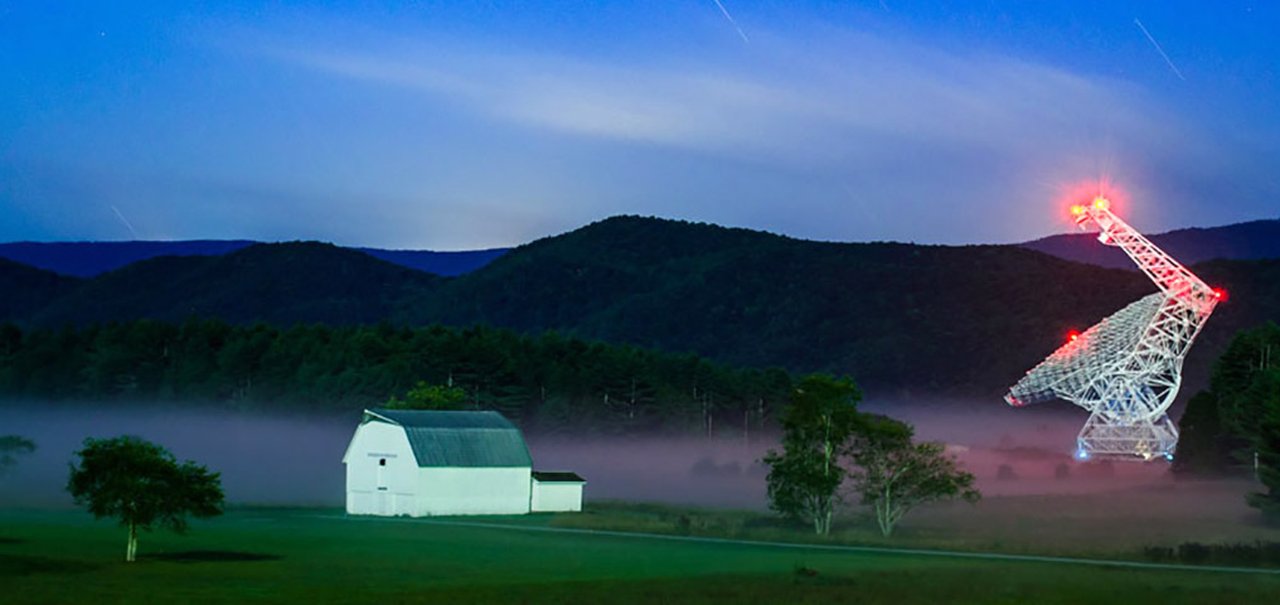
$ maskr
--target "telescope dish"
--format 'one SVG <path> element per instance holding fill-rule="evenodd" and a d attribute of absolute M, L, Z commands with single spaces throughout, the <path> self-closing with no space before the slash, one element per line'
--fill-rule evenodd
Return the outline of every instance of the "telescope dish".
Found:
<path fill-rule="evenodd" d="M 1031 370 L 1004 397 L 1010 405 L 1021 406 L 1063 398 L 1091 412 L 1077 439 L 1077 457 L 1084 460 L 1097 456 L 1171 460 L 1179 435 L 1167 412 L 1180 387 L 1183 359 L 1202 327 L 1225 294 L 1222 289 L 1213 289 L 1114 214 L 1106 197 L 1097 197 L 1089 204 L 1070 207 L 1080 227 L 1098 226 L 1100 243 L 1120 247 L 1157 286 L 1158 291 L 1127 305 L 1067 342 Z"/>

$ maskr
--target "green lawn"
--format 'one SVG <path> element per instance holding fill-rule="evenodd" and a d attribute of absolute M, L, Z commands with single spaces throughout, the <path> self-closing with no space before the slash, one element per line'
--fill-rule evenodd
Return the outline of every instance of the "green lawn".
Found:
<path fill-rule="evenodd" d="M 1265 524 L 1257 511 L 1245 506 L 1243 494 L 1254 487 L 1248 483 L 1221 481 L 1217 482 L 1182 482 L 1156 488 L 1070 494 L 1053 494 L 987 497 L 976 504 L 946 503 L 924 506 L 910 513 L 890 538 L 884 538 L 866 509 L 851 509 L 838 516 L 830 537 L 818 539 L 806 527 L 789 524 L 768 512 L 695 508 L 621 502 L 595 502 L 583 514 L 558 516 L 550 522 L 558 527 L 694 535 L 771 541 L 831 543 L 876 546 L 1095 558 L 1144 560 L 1145 547 L 1175 547 L 1188 541 L 1209 544 L 1250 544 L 1258 541 L 1280 543 L 1280 526 Z"/>
<path fill-rule="evenodd" d="M 446 523 L 343 518 L 337 510 L 236 510 L 214 521 L 197 523 L 190 535 L 148 534 L 142 537 L 140 563 L 123 564 L 124 534 L 117 526 L 74 511 L 0 512 L 0 603 L 204 603 L 252 601 L 315 603 L 376 602 L 610 603 L 1025 603 L 1140 602 L 1213 604 L 1278 602 L 1280 576 L 1182 571 L 1131 570 L 1042 563 L 998 562 L 897 555 L 853 553 L 450 525 Z M 484 518 L 485 522 L 547 525 L 554 519 L 544 517 Z M 796 573 L 799 567 L 815 571 L 816 575 Z"/>

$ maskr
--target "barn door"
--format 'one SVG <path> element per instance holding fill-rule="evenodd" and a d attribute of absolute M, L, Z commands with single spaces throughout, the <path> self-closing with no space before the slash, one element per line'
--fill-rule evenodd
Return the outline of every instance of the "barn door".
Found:
<path fill-rule="evenodd" d="M 387 487 L 385 473 L 387 461 L 385 457 L 378 460 L 378 466 L 376 470 L 376 482 L 377 514 L 389 517 L 392 513 L 392 499 Z"/>

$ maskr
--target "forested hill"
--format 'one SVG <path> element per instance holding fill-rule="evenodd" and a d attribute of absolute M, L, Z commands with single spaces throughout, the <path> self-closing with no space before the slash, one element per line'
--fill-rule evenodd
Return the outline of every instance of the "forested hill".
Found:
<path fill-rule="evenodd" d="M 1280 219 L 1254 221 L 1218 227 L 1182 229 L 1151 236 L 1152 242 L 1187 265 L 1218 259 L 1249 260 L 1280 258 Z M 1027 248 L 1047 253 L 1065 259 L 1106 267 L 1135 270 L 1133 263 L 1121 249 L 1115 247 L 1099 245 L 1094 234 L 1078 233 L 1053 236 L 1022 244 Z"/>
<path fill-rule="evenodd" d="M 327 244 L 298 243 L 254 245 L 222 256 L 160 257 L 141 261 L 83 282 L 29 317 L 37 325 L 81 324 L 115 320 L 150 319 L 178 321 L 194 316 L 215 317 L 238 324 L 259 321 L 283 325 L 298 323 L 361 324 L 382 321 L 391 314 L 395 302 L 417 291 L 432 289 L 442 278 L 387 263 L 356 251 Z"/>
<path fill-rule="evenodd" d="M 58 298 L 67 294 L 79 284 L 78 280 L 3 259 L 0 259 L 0 321 L 13 318 L 25 318 L 31 316 Z"/>
<path fill-rule="evenodd" d="M 795 370 L 822 369 L 853 373 L 866 387 L 883 392 L 996 394 L 1060 344 L 1070 329 L 1082 329 L 1154 289 L 1146 279 L 1132 271 L 1098 269 L 1013 246 L 922 246 L 902 244 L 843 244 L 811 242 L 740 229 L 634 217 L 618 217 L 520 247 L 477 273 L 451 282 L 405 306 L 403 318 L 411 322 L 484 323 L 524 330 L 555 328 L 582 336 L 674 350 L 688 350 L 728 362 L 755 366 L 777 364 Z M 1280 276 L 1276 262 L 1224 262 L 1205 268 L 1210 276 L 1223 276 L 1227 289 L 1263 293 L 1262 299 L 1239 295 L 1211 323 L 1205 341 L 1222 342 L 1238 327 L 1277 314 L 1279 297 L 1268 289 Z M 1213 346 L 1192 353 L 1193 376 L 1214 356 Z"/>
<path fill-rule="evenodd" d="M 355 252 L 312 243 L 254 247 L 223 257 L 199 259 L 155 259 L 88 281 L 20 323 L 58 325 L 65 321 L 147 318 L 179 320 L 192 315 L 214 316 L 233 321 L 364 323 L 385 319 L 397 324 L 487 324 L 529 333 L 552 329 L 574 336 L 703 355 L 722 362 L 758 367 L 779 366 L 798 371 L 824 370 L 850 373 L 872 392 L 969 394 L 994 397 L 1057 346 L 1071 329 L 1083 329 L 1154 288 L 1138 273 L 1075 263 L 1016 246 L 924 246 L 885 243 L 844 244 L 803 241 L 755 231 L 640 217 L 617 217 L 516 248 L 483 268 L 458 278 L 439 278 L 389 265 Z M 1194 383 L 1235 330 L 1280 317 L 1280 261 L 1215 261 L 1196 268 L 1212 283 L 1228 288 L 1231 298 L 1212 319 L 1188 362 L 1189 381 Z"/>

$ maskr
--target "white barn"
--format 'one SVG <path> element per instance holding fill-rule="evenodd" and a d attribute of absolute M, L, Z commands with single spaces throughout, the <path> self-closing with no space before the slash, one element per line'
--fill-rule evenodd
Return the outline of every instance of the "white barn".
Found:
<path fill-rule="evenodd" d="M 414 516 L 489 514 L 522 514 L 534 511 L 562 511 L 581 510 L 583 480 L 573 473 L 559 472 L 545 473 L 532 471 L 532 459 L 520 431 L 499 413 L 484 411 L 416 411 L 376 409 L 366 410 L 342 460 L 346 466 L 347 512 L 355 515 Z"/>

